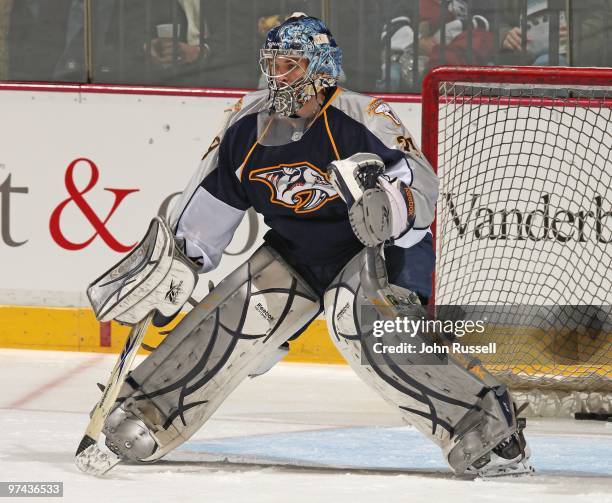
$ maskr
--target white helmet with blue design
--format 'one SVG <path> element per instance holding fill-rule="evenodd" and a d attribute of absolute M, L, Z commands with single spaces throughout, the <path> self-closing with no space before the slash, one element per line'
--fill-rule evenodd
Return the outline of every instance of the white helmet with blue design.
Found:
<path fill-rule="evenodd" d="M 341 73 L 342 53 L 324 22 L 318 19 L 302 13 L 294 13 L 280 25 L 270 30 L 260 53 L 260 67 L 267 80 L 270 96 L 270 109 L 277 113 L 288 116 L 295 114 L 303 105 L 325 88 L 334 87 Z M 302 59 L 309 61 L 307 67 L 294 81 L 290 82 L 280 78 L 294 70 Z M 286 69 L 281 75 L 279 72 L 279 66 Z M 279 60 L 284 60 L 286 65 L 279 65 Z"/>

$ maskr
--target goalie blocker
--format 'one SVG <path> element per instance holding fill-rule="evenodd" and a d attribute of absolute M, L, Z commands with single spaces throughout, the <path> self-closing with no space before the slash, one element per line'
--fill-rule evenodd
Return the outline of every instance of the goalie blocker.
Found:
<path fill-rule="evenodd" d="M 175 316 L 184 304 L 189 300 L 198 280 L 196 265 L 183 254 L 167 224 L 162 218 L 156 217 L 152 221 L 144 238 L 127 257 L 93 282 L 86 291 L 97 319 L 104 322 L 114 320 L 124 324 L 134 324 L 145 318 L 150 312 L 155 311 L 157 316 L 162 316 L 166 319 Z"/>

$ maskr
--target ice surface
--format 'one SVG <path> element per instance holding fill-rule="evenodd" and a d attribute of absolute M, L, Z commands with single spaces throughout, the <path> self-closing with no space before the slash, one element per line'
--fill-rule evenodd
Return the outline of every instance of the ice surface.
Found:
<path fill-rule="evenodd" d="M 281 363 L 268 374 L 244 382 L 195 437 L 161 462 L 149 465 L 119 465 L 103 480 L 80 474 L 73 463 L 73 453 L 87 423 L 87 415 L 99 395 L 95 382 L 105 382 L 114 362 L 114 356 L 82 353 L 0 350 L 0 481 L 64 481 L 64 501 L 134 502 L 138 501 L 269 502 L 276 501 L 299 502 L 454 502 L 612 502 L 612 423 L 558 420 L 529 420 L 527 432 L 538 474 L 530 477 L 477 481 L 453 478 L 437 448 L 411 428 L 404 426 L 395 411 L 354 376 L 348 367 Z"/>

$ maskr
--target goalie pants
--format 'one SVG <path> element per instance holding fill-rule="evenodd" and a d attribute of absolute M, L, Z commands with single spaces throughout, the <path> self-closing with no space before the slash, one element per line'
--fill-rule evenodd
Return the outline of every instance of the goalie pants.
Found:
<path fill-rule="evenodd" d="M 409 248 L 403 248 L 395 246 L 389 246 L 385 248 L 385 260 L 389 282 L 393 284 L 407 289 L 417 294 L 422 304 L 427 305 L 432 292 L 432 276 L 435 265 L 435 258 L 432 235 L 428 233 L 420 242 Z M 325 290 L 346 264 L 347 261 L 321 265 L 307 265 L 295 262 L 284 257 L 288 264 L 293 267 L 321 298 L 321 306 L 323 306 L 322 296 Z M 309 322 L 288 340 L 295 340 L 308 328 Z M 273 246 L 273 242 L 268 244 Z"/>

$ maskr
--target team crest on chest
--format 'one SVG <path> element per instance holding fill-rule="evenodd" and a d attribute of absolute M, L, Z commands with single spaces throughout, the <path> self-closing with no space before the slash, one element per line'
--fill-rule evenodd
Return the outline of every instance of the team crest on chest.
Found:
<path fill-rule="evenodd" d="M 249 174 L 249 180 L 264 183 L 271 191 L 270 201 L 274 204 L 278 204 L 292 209 L 296 213 L 306 213 L 316 211 L 329 201 L 337 197 L 337 193 L 323 172 L 318 168 L 307 162 L 299 162 L 301 163 L 285 164 L 253 170 Z"/>
<path fill-rule="evenodd" d="M 371 101 L 367 108 L 367 112 L 371 115 L 375 114 L 384 116 L 388 118 L 394 122 L 397 126 L 401 126 L 401 122 L 398 116 L 386 102 L 381 99 L 377 98 Z"/>

